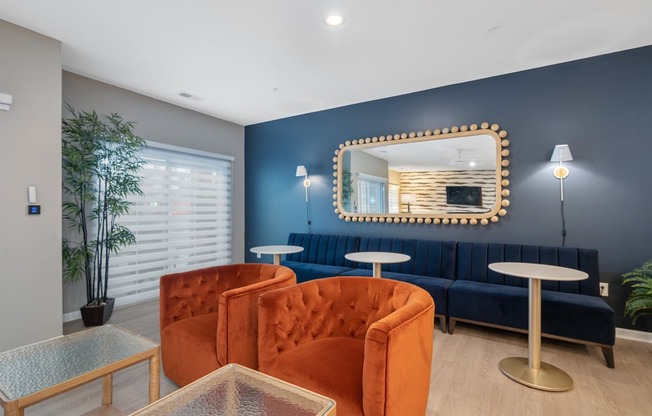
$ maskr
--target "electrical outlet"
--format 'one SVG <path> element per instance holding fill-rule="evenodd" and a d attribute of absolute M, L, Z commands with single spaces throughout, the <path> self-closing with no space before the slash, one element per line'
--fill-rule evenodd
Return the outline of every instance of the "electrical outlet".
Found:
<path fill-rule="evenodd" d="M 609 287 L 608 288 L 608 283 L 602 282 L 600 282 L 600 295 L 604 297 L 608 297 Z"/>

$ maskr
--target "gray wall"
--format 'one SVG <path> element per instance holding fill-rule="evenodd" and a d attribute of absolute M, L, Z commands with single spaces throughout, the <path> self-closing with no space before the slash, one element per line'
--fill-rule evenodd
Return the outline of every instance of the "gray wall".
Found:
<path fill-rule="evenodd" d="M 225 121 L 153 99 L 142 95 L 68 72 L 63 72 L 63 102 L 71 105 L 78 111 L 87 111 L 94 110 L 100 114 L 119 113 L 125 120 L 134 121 L 136 134 L 147 140 L 232 156 L 235 158 L 233 168 L 233 262 L 240 262 L 244 261 L 244 127 L 230 122 Z M 85 288 L 81 282 L 64 285 L 64 313 L 74 312 L 85 303 Z"/>
<path fill-rule="evenodd" d="M 61 201 L 60 126 L 61 104 L 61 43 L 49 38 L 0 20 L 0 92 L 13 95 L 14 103 L 9 112 L 0 111 L 0 188 L 2 197 L 0 205 L 0 333 L 0 351 L 60 335 L 62 331 L 61 316 Z M 27 216 L 27 187 L 31 185 L 37 186 L 37 197 L 42 209 L 42 216 Z"/>

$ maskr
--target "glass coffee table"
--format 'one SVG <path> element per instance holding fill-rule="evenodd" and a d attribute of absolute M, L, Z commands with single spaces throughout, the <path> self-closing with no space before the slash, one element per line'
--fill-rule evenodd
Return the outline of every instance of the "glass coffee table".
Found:
<path fill-rule="evenodd" d="M 132 414 L 131 416 L 187 416 L 204 415 L 227 416 L 252 416 L 256 415 L 277 416 L 336 416 L 336 403 L 328 398 L 267 375 L 236 364 L 229 364 L 166 396 L 160 400 Z"/>
<path fill-rule="evenodd" d="M 149 403 L 155 402 L 159 397 L 159 374 L 160 346 L 153 341 L 113 325 L 107 325 L 59 337 L 0 353 L 0 404 L 4 409 L 4 416 L 23 416 L 24 408 L 99 378 L 104 378 L 102 404 L 106 406 L 112 404 L 112 377 L 114 372 L 146 360 L 149 360 Z"/>

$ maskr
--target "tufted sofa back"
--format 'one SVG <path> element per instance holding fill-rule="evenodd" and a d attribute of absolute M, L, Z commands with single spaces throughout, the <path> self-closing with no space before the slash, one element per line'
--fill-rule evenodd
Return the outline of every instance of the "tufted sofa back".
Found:
<path fill-rule="evenodd" d="M 550 247 L 509 244 L 494 244 L 459 242 L 457 249 L 457 279 L 504 285 L 524 287 L 528 287 L 528 279 L 524 279 L 505 275 L 489 270 L 488 265 L 495 262 L 522 262 L 546 264 L 566 267 L 583 271 L 589 275 L 588 279 L 568 282 L 542 281 L 542 289 L 546 290 L 595 296 L 599 296 L 599 275 L 598 254 L 597 250 L 562 247 Z"/>
<path fill-rule="evenodd" d="M 415 275 L 437 277 L 451 280 L 455 278 L 456 242 L 450 241 L 423 240 L 375 237 L 363 237 L 360 241 L 360 251 L 367 251 L 390 252 L 406 254 L 410 256 L 410 260 L 406 262 L 382 265 L 382 269 L 386 271 Z M 358 263 L 359 268 L 371 269 L 373 265 L 369 263 Z"/>
<path fill-rule="evenodd" d="M 288 245 L 300 246 L 304 248 L 303 252 L 287 255 L 286 259 L 290 261 L 347 267 L 354 268 L 354 263 L 345 259 L 344 255 L 348 253 L 358 251 L 360 241 L 360 237 L 337 235 L 290 233 L 288 239 Z"/>

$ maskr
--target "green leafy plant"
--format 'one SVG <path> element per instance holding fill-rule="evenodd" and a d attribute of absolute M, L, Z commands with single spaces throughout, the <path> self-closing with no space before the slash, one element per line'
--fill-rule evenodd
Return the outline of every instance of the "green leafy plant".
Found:
<path fill-rule="evenodd" d="M 341 184 L 342 188 L 341 190 L 342 200 L 342 204 L 345 209 L 350 210 L 351 201 L 353 194 L 352 175 L 349 170 L 343 170 L 342 175 Z"/>
<path fill-rule="evenodd" d="M 632 284 L 632 291 L 625 304 L 625 316 L 631 317 L 635 325 L 638 317 L 652 314 L 652 260 L 649 260 L 640 267 L 633 270 L 623 275 L 623 284 Z"/>
<path fill-rule="evenodd" d="M 128 213 L 131 204 L 127 198 L 134 194 L 142 194 L 138 172 L 144 161 L 139 154 L 146 146 L 145 141 L 133 133 L 133 123 L 124 121 L 118 114 L 113 113 L 107 116 L 100 116 L 95 112 L 77 112 L 70 106 L 66 106 L 72 117 L 62 120 L 63 219 L 65 224 L 78 233 L 74 241 L 64 238 L 62 247 L 63 261 L 63 277 L 65 282 L 75 281 L 83 277 L 86 283 L 87 306 L 99 305 L 107 301 L 107 297 L 110 257 L 123 247 L 135 242 L 135 235 L 127 228 L 115 222 L 118 216 Z"/>

